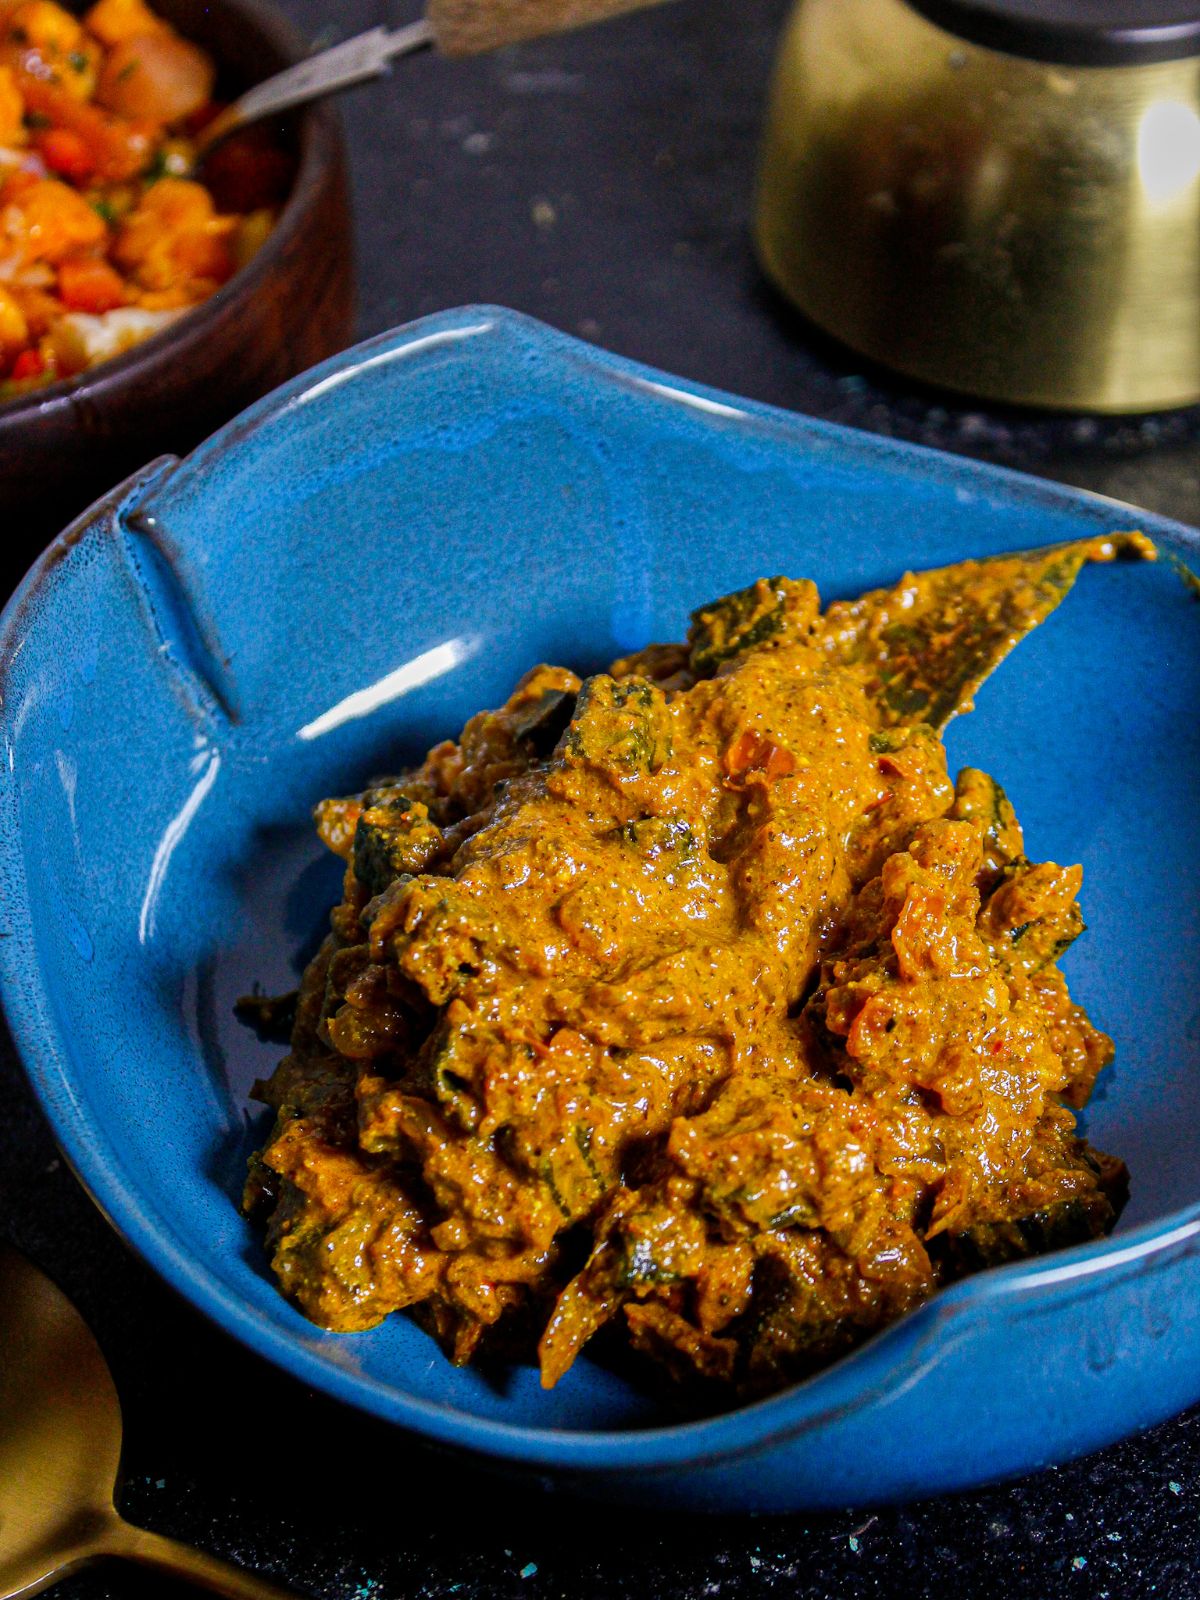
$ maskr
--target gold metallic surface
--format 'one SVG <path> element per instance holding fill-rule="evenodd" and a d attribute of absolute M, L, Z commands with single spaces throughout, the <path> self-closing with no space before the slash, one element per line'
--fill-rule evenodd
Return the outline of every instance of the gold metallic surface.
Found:
<path fill-rule="evenodd" d="M 24 1258 L 0 1244 L 0 1600 L 36 1595 L 83 1565 L 113 1556 L 168 1572 L 226 1600 L 290 1600 L 282 1590 L 208 1555 L 123 1522 L 114 1509 L 113 1496 L 119 1464 L 122 1428 L 118 1398 L 100 1350 L 86 1325 L 63 1294 Z"/>
<path fill-rule="evenodd" d="M 1200 59 L 1127 67 L 1079 68 L 1034 62 L 963 42 L 920 17 L 902 0 L 800 0 L 784 34 L 771 97 L 757 199 L 756 234 L 761 260 L 776 283 L 815 322 L 861 353 L 924 381 L 991 399 L 1060 408 L 1122 412 L 1170 407 L 1200 401 Z"/>

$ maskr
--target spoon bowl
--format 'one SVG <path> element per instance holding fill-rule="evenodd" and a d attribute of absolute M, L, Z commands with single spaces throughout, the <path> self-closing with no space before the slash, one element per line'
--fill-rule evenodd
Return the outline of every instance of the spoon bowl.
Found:
<path fill-rule="evenodd" d="M 38 1269 L 12 1249 L 0 1245 L 0 1600 L 36 1595 L 84 1565 L 106 1557 L 120 1557 L 168 1571 L 228 1600 L 289 1600 L 286 1592 L 211 1556 L 124 1522 L 113 1505 L 121 1456 L 122 1422 L 118 1396 L 106 1362 L 89 1328 L 66 1296 Z"/>
<path fill-rule="evenodd" d="M 0 1486 L 0 1592 L 5 1596 L 32 1594 L 86 1560 L 89 1547 L 114 1513 L 112 1503 L 121 1450 L 121 1415 L 116 1391 L 100 1350 L 74 1307 L 42 1273 L 12 1250 L 0 1250 Z"/>

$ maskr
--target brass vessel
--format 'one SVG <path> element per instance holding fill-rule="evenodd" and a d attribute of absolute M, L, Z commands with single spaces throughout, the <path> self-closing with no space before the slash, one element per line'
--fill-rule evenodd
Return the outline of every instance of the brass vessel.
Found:
<path fill-rule="evenodd" d="M 917 379 L 997 401 L 1109 412 L 1145 411 L 1200 402 L 1200 5 L 1160 5 L 1156 36 L 1133 28 L 1088 31 L 1080 15 L 1122 8 L 1084 1 L 1065 30 L 1046 20 L 1071 8 L 1004 0 L 799 0 L 783 38 L 770 103 L 756 209 L 756 239 L 767 273 L 811 319 L 855 350 Z M 1143 19 L 1157 7 L 1141 0 L 1123 9 Z M 1026 13 L 1024 29 L 1013 29 L 1005 11 Z"/>

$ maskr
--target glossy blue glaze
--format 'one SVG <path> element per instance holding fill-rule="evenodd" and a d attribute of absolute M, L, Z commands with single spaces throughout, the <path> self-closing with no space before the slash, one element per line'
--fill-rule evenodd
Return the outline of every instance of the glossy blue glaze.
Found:
<path fill-rule="evenodd" d="M 234 1024 L 231 1003 L 256 981 L 269 991 L 290 988 L 338 891 L 337 863 L 322 858 L 307 821 L 313 801 L 419 755 L 541 658 L 587 667 L 652 637 L 679 637 L 692 606 L 767 572 L 814 576 L 827 596 L 858 591 L 912 567 L 1140 524 L 1169 552 L 1198 564 L 1200 535 L 1085 495 L 718 396 L 600 353 L 507 312 L 476 308 L 442 315 L 361 346 L 276 393 L 180 464 L 161 462 L 83 518 L 28 578 L 2 625 L 4 786 L 0 802 L 0 974 L 7 1011 L 34 1086 L 69 1159 L 116 1226 L 170 1282 L 231 1332 L 305 1381 L 429 1438 L 614 1494 L 728 1508 L 814 1507 L 923 1494 L 1022 1471 L 1102 1444 L 1200 1399 L 1200 836 L 1194 799 L 1200 774 L 1200 610 L 1169 564 L 1088 569 L 1068 603 L 1005 664 L 950 735 L 952 760 L 993 769 L 1009 787 L 1036 857 L 1084 861 L 1089 932 L 1067 962 L 1074 991 L 1118 1041 L 1118 1062 L 1087 1118 L 1093 1140 L 1128 1157 L 1134 1198 L 1113 1240 L 969 1280 L 818 1378 L 764 1403 L 681 1427 L 654 1398 L 586 1359 L 549 1395 L 524 1368 L 502 1379 L 454 1369 L 406 1317 L 360 1337 L 323 1336 L 279 1297 L 235 1202 L 255 1119 L 246 1091 L 279 1055 Z"/>

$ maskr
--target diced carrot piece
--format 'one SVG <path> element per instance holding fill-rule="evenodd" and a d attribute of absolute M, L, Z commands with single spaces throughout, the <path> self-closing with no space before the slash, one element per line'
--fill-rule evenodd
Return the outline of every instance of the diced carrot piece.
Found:
<path fill-rule="evenodd" d="M 796 771 L 796 759 L 790 751 L 754 730 L 746 730 L 726 753 L 724 766 L 732 778 L 751 772 L 761 771 L 769 784 L 791 775 Z"/>
<path fill-rule="evenodd" d="M 95 172 L 96 160 L 94 154 L 80 134 L 68 128 L 52 128 L 37 136 L 36 145 L 47 167 L 52 171 L 76 184 L 86 183 Z"/>
<path fill-rule="evenodd" d="M 41 352 L 35 349 L 26 349 L 19 354 L 13 364 L 10 374 L 11 379 L 20 381 L 43 375 L 46 369 L 46 362 Z"/>
<path fill-rule="evenodd" d="M 119 274 L 105 262 L 95 257 L 80 257 L 66 260 L 58 267 L 58 285 L 60 297 L 67 309 L 101 315 L 126 303 L 125 285 Z"/>

